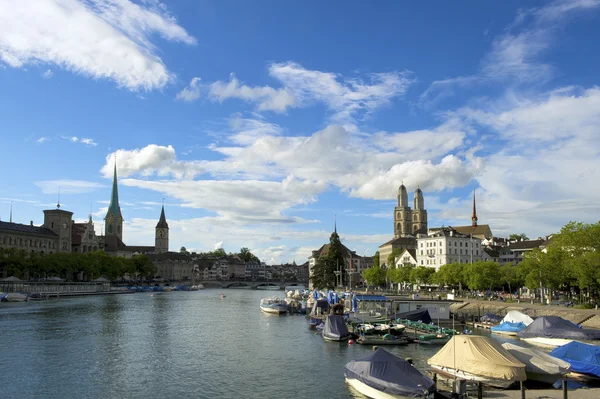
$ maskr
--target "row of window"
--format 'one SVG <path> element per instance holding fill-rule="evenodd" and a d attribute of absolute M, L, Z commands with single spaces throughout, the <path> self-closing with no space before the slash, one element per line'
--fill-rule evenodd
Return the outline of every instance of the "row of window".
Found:
<path fill-rule="evenodd" d="M 425 255 L 435 255 L 435 249 L 430 249 L 432 250 L 425 250 Z M 460 249 L 460 255 L 468 255 L 472 254 L 470 253 L 465 249 L 463 253 L 463 249 Z M 475 250 L 473 254 L 477 256 L 479 256 L 479 250 Z M 439 251 L 439 255 L 443 255 L 443 251 L 440 247 Z M 455 247 L 454 251 L 454 255 L 458 255 L 458 251 Z M 448 255 L 452 255 L 452 250 L 450 247 L 448 254 Z M 420 255 L 424 255 L 424 250 L 420 250 Z"/>
<path fill-rule="evenodd" d="M 48 240 L 43 240 L 23 238 L 19 237 L 20 238 L 9 236 L 0 237 L 0 243 L 4 245 L 26 247 L 39 248 L 56 249 L 56 242 Z"/>
<path fill-rule="evenodd" d="M 425 248 L 426 247 L 436 247 L 438 243 L 440 247 L 443 247 L 443 241 L 436 242 L 434 241 L 432 242 L 426 242 Z M 453 241 L 455 247 L 459 246 L 461 247 L 463 246 L 463 242 L 462 241 L 458 242 L 457 241 Z M 478 242 L 474 242 L 472 246 L 478 248 L 479 248 L 479 244 Z M 464 242 L 464 247 L 468 247 L 468 242 Z M 421 241 L 420 246 L 422 248 L 424 247 L 424 243 L 422 242 Z M 450 241 L 448 246 L 452 246 L 452 241 Z"/>

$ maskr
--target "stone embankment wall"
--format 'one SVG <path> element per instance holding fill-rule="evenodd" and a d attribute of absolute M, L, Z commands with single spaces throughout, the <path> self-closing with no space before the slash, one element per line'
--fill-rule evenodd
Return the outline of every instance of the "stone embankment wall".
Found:
<path fill-rule="evenodd" d="M 532 304 L 530 302 L 512 303 L 507 303 L 496 301 L 482 301 L 473 300 L 460 303 L 455 303 L 450 306 L 450 310 L 460 318 L 463 317 L 468 320 L 472 320 L 473 317 L 482 316 L 487 312 L 502 316 L 506 315 L 510 310 L 517 310 L 532 317 L 547 316 L 549 315 L 558 316 L 577 324 L 581 324 L 586 328 L 595 328 L 600 329 L 600 310 L 588 310 L 568 308 L 563 306 Z"/>

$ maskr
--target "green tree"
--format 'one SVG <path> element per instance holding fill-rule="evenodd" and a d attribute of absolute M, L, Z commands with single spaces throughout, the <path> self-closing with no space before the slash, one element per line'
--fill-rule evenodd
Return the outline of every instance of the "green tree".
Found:
<path fill-rule="evenodd" d="M 386 274 L 385 270 L 378 266 L 374 267 L 376 266 L 363 270 L 363 277 L 366 282 L 371 286 L 379 286 L 385 282 Z"/>
<path fill-rule="evenodd" d="M 515 288 L 521 284 L 523 280 L 519 276 L 518 269 L 519 268 L 511 264 L 506 264 L 501 266 L 500 267 L 500 274 L 502 281 L 508 285 L 509 295 L 512 300 L 512 288 Z"/>
<path fill-rule="evenodd" d="M 259 258 L 254 255 L 248 248 L 244 247 L 242 247 L 239 254 L 240 258 L 246 262 L 251 262 L 251 261 L 255 262 L 260 263 L 260 262 Z"/>
<path fill-rule="evenodd" d="M 432 278 L 434 283 L 451 287 L 461 287 L 467 284 L 465 280 L 464 275 L 465 264 L 459 263 L 453 263 L 447 264 L 441 266 Z"/>
<path fill-rule="evenodd" d="M 156 275 L 156 271 L 157 271 L 156 267 L 151 260 L 147 255 L 134 255 L 132 258 L 132 262 L 135 276 L 145 278 L 151 278 Z"/>
<path fill-rule="evenodd" d="M 411 264 L 406 264 L 399 267 L 394 267 L 387 270 L 387 274 L 388 280 L 393 282 L 397 284 L 412 282 L 410 277 L 412 270 L 414 270 L 415 266 Z"/>
<path fill-rule="evenodd" d="M 529 240 L 529 239 L 525 233 L 512 233 L 514 234 L 510 234 L 509 239 L 510 240 Z"/>
<path fill-rule="evenodd" d="M 373 267 L 379 267 L 380 265 L 380 252 L 378 251 L 376 251 L 374 255 L 373 263 Z"/>
<path fill-rule="evenodd" d="M 423 266 L 419 266 L 410 271 L 410 282 L 418 284 L 428 284 L 432 282 L 432 278 L 435 273 L 435 268 Z"/>
<path fill-rule="evenodd" d="M 500 275 L 500 265 L 491 261 L 479 261 L 474 263 L 466 265 L 465 273 L 468 286 L 472 289 L 481 290 L 494 288 L 502 285 L 502 281 Z"/>

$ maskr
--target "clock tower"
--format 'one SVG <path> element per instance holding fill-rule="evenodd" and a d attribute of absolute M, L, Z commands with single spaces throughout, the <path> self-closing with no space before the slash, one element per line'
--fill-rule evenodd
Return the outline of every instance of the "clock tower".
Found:
<path fill-rule="evenodd" d="M 168 224 L 166 220 L 164 209 L 164 204 L 162 207 L 160 218 L 155 230 L 155 252 L 160 253 L 169 252 L 169 228 Z"/>
<path fill-rule="evenodd" d="M 115 160 L 114 173 L 112 189 L 111 198 L 108 210 L 105 219 L 105 236 L 117 236 L 122 243 L 123 237 L 122 238 L 123 230 L 123 219 L 120 208 L 119 204 L 118 193 L 117 178 L 116 159 Z"/>

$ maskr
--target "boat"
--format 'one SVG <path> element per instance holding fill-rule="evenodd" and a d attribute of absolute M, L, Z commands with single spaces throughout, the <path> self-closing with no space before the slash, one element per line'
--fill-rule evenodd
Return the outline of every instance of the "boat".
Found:
<path fill-rule="evenodd" d="M 598 346 L 575 341 L 554 349 L 550 354 L 552 356 L 567 362 L 571 365 L 571 373 L 568 374 L 568 378 L 579 379 L 600 378 L 600 347 Z"/>
<path fill-rule="evenodd" d="M 289 305 L 283 300 L 276 296 L 274 297 L 261 299 L 260 304 L 260 310 L 266 313 L 277 314 L 284 314 L 288 312 Z"/>
<path fill-rule="evenodd" d="M 458 335 L 452 337 L 449 342 L 427 361 L 437 374 L 448 379 L 459 378 L 474 382 L 479 382 L 492 387 L 507 388 L 517 381 L 523 381 L 527 379 L 525 365 L 501 346 L 499 342 L 489 337 L 469 335 Z"/>
<path fill-rule="evenodd" d="M 23 302 L 27 300 L 27 295 L 19 293 L 4 293 L 0 298 L 1 301 L 12 302 Z"/>
<path fill-rule="evenodd" d="M 518 333 L 526 328 L 526 325 L 522 322 L 513 323 L 513 322 L 506 321 L 499 324 L 490 328 L 491 332 L 495 334 L 511 336 L 516 336 Z"/>
<path fill-rule="evenodd" d="M 356 343 L 363 345 L 373 345 L 377 346 L 384 345 L 407 345 L 409 342 L 406 337 L 399 337 L 389 334 L 382 336 L 361 336 L 356 339 Z"/>
<path fill-rule="evenodd" d="M 419 322 L 426 324 L 432 323 L 432 319 L 427 308 L 422 308 L 406 312 L 396 313 L 391 316 L 392 320 L 395 319 L 401 321 L 405 320 Z"/>
<path fill-rule="evenodd" d="M 312 327 L 316 326 L 322 323 L 324 323 L 325 319 L 328 314 L 330 310 L 330 306 L 327 300 L 323 298 L 315 299 L 310 313 L 309 325 Z"/>
<path fill-rule="evenodd" d="M 600 340 L 600 330 L 584 329 L 569 321 L 557 316 L 542 316 L 538 318 L 525 329 L 516 334 L 521 339 L 531 344 L 552 347 L 556 347 L 565 345 L 575 340 L 584 341 Z"/>
<path fill-rule="evenodd" d="M 306 287 L 303 285 L 288 285 L 290 286 L 285 286 L 285 290 L 286 292 L 291 291 L 299 290 L 301 292 L 306 290 Z"/>
<path fill-rule="evenodd" d="M 449 342 L 451 338 L 451 336 L 447 334 L 441 333 L 436 334 L 422 334 L 417 336 L 415 340 L 418 344 L 437 345 L 443 345 Z"/>
<path fill-rule="evenodd" d="M 350 335 L 343 316 L 339 315 L 329 315 L 326 319 L 322 334 L 323 339 L 327 341 L 345 341 L 349 339 Z"/>
<path fill-rule="evenodd" d="M 427 376 L 418 371 L 412 364 L 378 347 L 378 349 L 367 356 L 347 363 L 344 369 L 345 382 L 357 391 L 367 397 L 375 399 L 420 398 L 432 398 L 436 390 L 435 383 Z"/>
<path fill-rule="evenodd" d="M 527 348 L 511 343 L 503 343 L 502 347 L 509 351 L 512 355 L 526 365 L 526 372 L 528 380 L 538 381 L 544 383 L 553 384 L 564 376 L 570 372 L 571 366 L 568 362 L 560 359 L 538 349 L 534 348 Z"/>
<path fill-rule="evenodd" d="M 521 312 L 515 310 L 509 311 L 502 320 L 502 322 L 506 322 L 517 323 L 522 322 L 525 326 L 529 326 L 534 320 L 529 316 Z"/>

